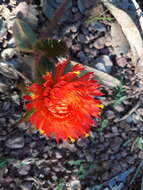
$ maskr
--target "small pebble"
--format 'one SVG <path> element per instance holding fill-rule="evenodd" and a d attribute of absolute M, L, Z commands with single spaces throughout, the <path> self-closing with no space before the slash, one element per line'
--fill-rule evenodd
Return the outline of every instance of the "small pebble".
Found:
<path fill-rule="evenodd" d="M 113 64 L 110 58 L 108 57 L 110 56 L 105 55 L 98 57 L 95 61 L 94 65 L 95 69 L 96 67 L 97 69 L 110 74 L 112 70 Z"/>
<path fill-rule="evenodd" d="M 141 150 L 138 155 L 139 158 L 142 159 L 143 159 L 143 150 Z"/>
<path fill-rule="evenodd" d="M 79 180 L 76 180 L 72 181 L 70 187 L 71 185 L 71 190 L 81 190 L 81 185 Z"/>
<path fill-rule="evenodd" d="M 10 137 L 6 142 L 6 146 L 11 149 L 19 149 L 24 147 L 24 138 L 21 136 L 18 137 L 14 136 L 12 137 Z"/>
<path fill-rule="evenodd" d="M 96 49 L 100 49 L 104 48 L 105 44 L 105 37 L 102 37 L 98 38 L 96 41 L 95 39 L 94 46 Z"/>
<path fill-rule="evenodd" d="M 22 167 L 18 168 L 18 173 L 23 176 L 24 176 L 28 175 L 29 171 L 30 171 L 31 167 L 30 165 L 26 165 L 24 166 L 20 166 Z"/>
<path fill-rule="evenodd" d="M 114 138 L 111 144 L 111 149 L 115 151 L 118 151 L 123 142 L 123 139 L 121 137 L 117 137 L 115 138 Z"/>
<path fill-rule="evenodd" d="M 4 60 L 9 59 L 10 59 L 16 54 L 16 50 L 13 48 L 6 48 L 8 49 L 4 49 L 1 53 L 1 56 Z"/>
<path fill-rule="evenodd" d="M 122 105 L 118 105 L 114 106 L 114 110 L 120 113 L 121 111 L 122 113 L 125 109 L 123 105 L 121 104 Z"/>
<path fill-rule="evenodd" d="M 119 67 L 123 68 L 128 64 L 126 58 L 122 57 L 120 57 L 116 59 L 116 62 Z"/>

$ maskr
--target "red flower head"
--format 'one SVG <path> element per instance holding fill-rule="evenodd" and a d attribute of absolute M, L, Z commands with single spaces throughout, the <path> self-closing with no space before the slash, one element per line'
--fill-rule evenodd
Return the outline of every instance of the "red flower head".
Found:
<path fill-rule="evenodd" d="M 49 137 L 53 134 L 55 137 L 57 142 L 61 139 L 65 140 L 69 139 L 72 140 L 77 139 L 84 136 L 88 136 L 90 128 L 94 123 L 91 117 L 99 118 L 100 116 L 102 106 L 101 101 L 94 98 L 94 96 L 99 96 L 103 95 L 99 89 L 100 85 L 94 80 L 91 71 L 81 76 L 80 75 L 81 71 L 85 69 L 81 65 L 77 64 L 71 68 L 70 72 L 65 73 L 68 65 L 68 61 L 64 61 L 58 63 L 55 70 L 55 74 L 53 76 L 52 72 L 43 75 L 44 80 L 43 84 L 33 83 L 31 86 L 27 87 L 27 91 L 31 93 L 23 98 L 29 101 L 25 106 L 27 111 L 33 110 L 28 120 L 43 134 L 45 134 Z"/>

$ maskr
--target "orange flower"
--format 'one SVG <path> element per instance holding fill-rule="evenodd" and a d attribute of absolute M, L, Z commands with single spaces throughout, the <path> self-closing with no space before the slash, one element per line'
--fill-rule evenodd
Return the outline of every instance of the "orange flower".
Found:
<path fill-rule="evenodd" d="M 58 63 L 56 67 L 54 76 L 51 72 L 44 75 L 43 76 L 44 81 L 43 84 L 33 83 L 31 86 L 27 87 L 27 91 L 31 94 L 23 97 L 26 100 L 28 100 L 28 103 L 26 103 L 25 107 L 27 111 L 33 110 L 32 114 L 29 117 L 28 121 L 34 125 L 41 133 L 47 135 L 48 137 L 55 136 L 57 143 L 61 139 L 65 140 L 69 139 L 73 141 L 84 136 L 88 136 L 89 131 L 91 127 L 94 123 L 91 117 L 99 118 L 100 116 L 102 106 L 101 101 L 94 98 L 94 96 L 99 96 L 103 95 L 99 89 L 100 85 L 94 80 L 91 71 L 81 76 L 80 75 L 81 71 L 85 69 L 82 66 L 78 64 L 72 67 L 70 72 L 65 73 L 68 65 L 68 61 L 64 61 Z"/>

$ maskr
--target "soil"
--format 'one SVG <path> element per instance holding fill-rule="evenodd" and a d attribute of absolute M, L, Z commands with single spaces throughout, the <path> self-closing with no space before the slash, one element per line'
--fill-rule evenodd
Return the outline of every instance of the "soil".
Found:
<path fill-rule="evenodd" d="M 69 47 L 69 54 L 72 60 L 76 61 L 94 68 L 96 67 L 97 58 L 103 59 L 105 55 L 109 58 L 110 69 L 104 66 L 106 72 L 122 81 L 122 87 L 115 89 L 105 86 L 103 88 L 104 96 L 102 100 L 105 107 L 102 113 L 101 119 L 95 121 L 96 125 L 91 128 L 90 136 L 84 139 L 80 139 L 73 143 L 69 142 L 60 142 L 57 144 L 55 140 L 49 139 L 41 135 L 31 127 L 29 123 L 20 123 L 19 121 L 24 112 L 22 99 L 18 86 L 20 82 L 24 80 L 23 75 L 28 73 L 28 64 L 23 64 L 29 54 L 20 53 L 17 51 L 12 55 L 3 56 L 3 51 L 8 48 L 15 49 L 15 43 L 9 46 L 12 35 L 11 31 L 7 26 L 7 30 L 0 40 L 1 61 L 6 64 L 1 64 L 0 75 L 0 169 L 0 190 L 70 190 L 92 190 L 99 189 L 108 190 L 112 189 L 127 190 L 137 190 L 141 189 L 141 181 L 143 180 L 142 171 L 143 166 L 142 162 L 143 156 L 143 141 L 140 147 L 137 140 L 142 139 L 143 133 L 143 93 L 137 77 L 135 75 L 135 69 L 132 64 L 131 57 L 127 54 L 116 55 L 112 46 L 111 31 L 112 21 L 104 20 L 100 20 L 90 24 L 84 23 L 93 7 L 88 1 L 83 0 L 81 5 L 78 1 L 72 0 L 72 2 L 63 18 L 51 35 L 53 38 L 63 38 Z M 36 7 L 36 14 L 37 21 L 33 21 L 34 28 L 35 32 L 40 33 L 40 30 L 49 24 L 50 17 L 49 12 L 47 14 L 38 0 L 29 2 Z M 2 5 L 12 12 L 20 3 L 27 1 L 12 0 L 10 1 L 2 1 Z M 97 2 L 96 9 L 105 12 L 103 17 L 113 17 L 105 8 Z M 61 1 L 55 0 L 52 5 L 47 2 L 44 6 L 54 9 Z M 3 21 L 8 22 L 2 14 Z M 100 65 L 98 69 L 104 69 Z M 143 6 L 140 2 L 141 9 Z M 122 183 L 123 187 L 119 188 Z M 12 67 L 12 71 L 8 69 Z M 99 185 L 103 185 L 100 189 Z M 3 67 L 7 69 L 2 70 Z"/>

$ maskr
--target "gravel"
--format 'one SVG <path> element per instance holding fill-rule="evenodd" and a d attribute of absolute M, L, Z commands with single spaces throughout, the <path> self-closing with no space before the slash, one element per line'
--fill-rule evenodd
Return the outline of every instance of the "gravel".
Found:
<path fill-rule="evenodd" d="M 143 152 L 135 147 L 132 152 L 132 145 L 135 139 L 142 134 L 139 126 L 141 125 L 139 116 L 142 116 L 142 107 L 140 106 L 136 112 L 136 122 L 133 122 L 133 115 L 130 115 L 127 120 L 116 123 L 114 120 L 121 117 L 131 109 L 132 103 L 137 102 L 138 97 L 128 99 L 118 106 L 107 105 L 102 114 L 102 119 L 107 119 L 110 124 L 101 130 L 101 123 L 97 122 L 96 126 L 92 127 L 89 137 L 79 140 L 74 143 L 66 142 L 61 142 L 58 144 L 54 141 L 41 136 L 40 134 L 32 129 L 30 125 L 23 123 L 17 124 L 23 112 L 22 105 L 19 92 L 17 88 L 18 82 L 20 78 L 17 73 L 6 68 L 5 71 L 0 72 L 0 143 L 0 155 L 5 161 L 0 173 L 0 190 L 33 190 L 44 189 L 53 190 L 61 184 L 66 189 L 76 190 L 87 189 L 87 187 L 92 187 L 106 182 L 132 166 L 137 167 L 143 156 Z M 132 95 L 136 86 L 136 81 L 132 81 L 134 74 L 130 66 L 129 58 L 126 54 L 120 57 L 115 55 L 112 46 L 111 34 L 110 27 L 111 23 L 100 21 L 93 22 L 92 24 L 86 24 L 84 21 L 85 16 L 87 16 L 87 9 L 92 6 L 93 1 L 83 0 L 73 1 L 66 11 L 66 13 L 54 33 L 54 36 L 63 38 L 68 43 L 70 56 L 74 60 L 96 68 L 114 76 L 123 78 L 125 83 L 129 88 L 127 92 L 127 96 Z M 14 11 L 18 4 L 17 13 L 21 6 L 19 1 L 10 1 L 9 7 L 4 2 L 3 16 L 0 21 L 0 39 L 2 39 L 1 46 L 1 57 L 7 61 L 3 62 L 10 67 L 16 68 L 19 64 L 18 54 L 15 50 L 15 42 L 12 36 L 11 29 Z M 33 19 L 33 26 L 37 31 L 37 24 L 40 23 L 40 29 L 48 23 L 48 19 L 51 19 L 53 13 L 63 0 L 53 0 L 51 1 L 43 0 L 40 7 L 36 1 L 33 1 L 31 20 Z M 112 91 L 104 87 L 106 102 L 110 101 L 106 95 Z M 124 147 L 124 143 L 129 139 L 131 140 L 129 144 Z M 75 161 L 75 165 L 70 165 L 68 161 Z M 0 158 L 0 164 L 3 163 Z M 24 160 L 28 157 L 28 161 Z M 132 178 L 129 175 L 129 180 Z M 79 160 L 81 163 L 77 164 Z"/>

